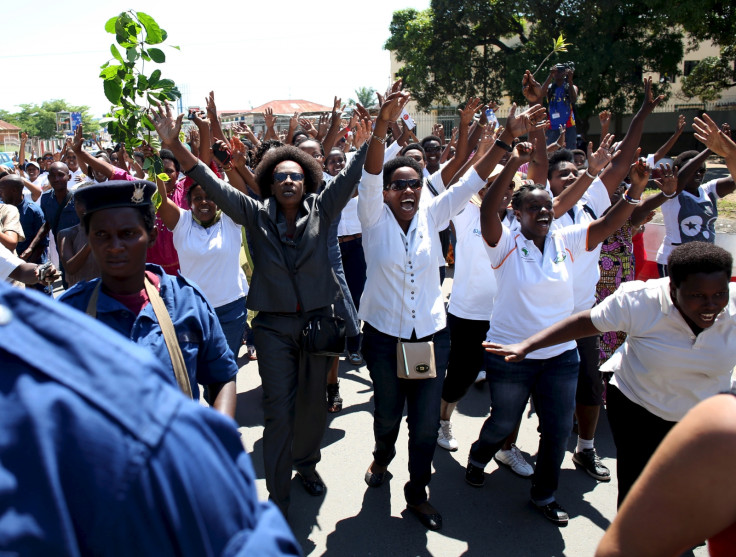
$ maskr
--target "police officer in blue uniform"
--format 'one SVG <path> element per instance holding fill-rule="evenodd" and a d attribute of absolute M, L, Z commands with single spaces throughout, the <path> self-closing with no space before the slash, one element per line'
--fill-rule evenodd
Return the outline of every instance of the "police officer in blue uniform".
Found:
<path fill-rule="evenodd" d="M 177 345 L 186 370 L 183 381 L 189 383 L 192 398 L 199 399 L 198 383 L 207 386 L 211 406 L 234 418 L 236 402 L 235 377 L 238 370 L 233 353 L 229 348 L 214 310 L 197 286 L 178 276 L 167 275 L 158 265 L 146 264 L 147 249 L 156 240 L 155 216 L 152 197 L 157 188 L 151 182 L 139 181 L 110 181 L 78 190 L 76 195 L 86 208 L 83 221 L 91 250 L 101 270 L 101 278 L 77 284 L 62 296 L 59 300 L 91 315 L 138 344 L 147 347 L 171 372 L 168 376 L 171 382 L 182 384 L 176 377 Z M 166 342 L 166 313 L 172 322 L 177 342 Z M 162 316 L 157 312 L 154 298 L 159 296 L 165 306 Z"/>
<path fill-rule="evenodd" d="M 0 438 L 0 555 L 193 555 L 300 555 L 300 550 L 282 515 L 273 504 L 257 501 L 254 471 L 232 420 L 186 399 L 171 382 L 170 373 L 152 353 L 84 315 L 35 292 L 26 293 L 0 282 L 0 412 L 2 427 Z"/>

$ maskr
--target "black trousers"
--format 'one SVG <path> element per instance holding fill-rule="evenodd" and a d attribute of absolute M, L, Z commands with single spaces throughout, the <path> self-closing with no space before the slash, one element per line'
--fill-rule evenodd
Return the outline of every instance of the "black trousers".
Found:
<path fill-rule="evenodd" d="M 609 384 L 607 394 L 607 413 L 617 451 L 618 506 L 620 506 L 636 480 L 663 439 L 676 423 L 661 419 L 629 399 L 615 386 Z"/>
<path fill-rule="evenodd" d="M 263 446 L 266 484 L 270 497 L 286 515 L 290 500 L 292 468 L 306 475 L 311 475 L 320 459 L 320 445 L 325 429 L 327 412 L 325 395 L 327 373 L 332 361 L 332 357 L 312 355 L 302 350 L 300 343 L 302 331 L 312 315 L 331 315 L 330 308 L 324 308 L 300 315 L 259 312 L 253 321 L 254 341 L 259 357 L 259 372 L 262 382 L 265 425 L 263 437 Z"/>
<path fill-rule="evenodd" d="M 475 380 L 479 371 L 484 369 L 484 350 L 481 344 L 485 339 L 489 326 L 489 321 L 477 321 L 458 317 L 448 312 L 447 319 L 448 327 L 450 331 L 450 347 L 449 362 L 447 368 L 447 374 L 443 387 L 442 398 L 445 402 L 454 403 L 459 401 L 466 393 Z"/>

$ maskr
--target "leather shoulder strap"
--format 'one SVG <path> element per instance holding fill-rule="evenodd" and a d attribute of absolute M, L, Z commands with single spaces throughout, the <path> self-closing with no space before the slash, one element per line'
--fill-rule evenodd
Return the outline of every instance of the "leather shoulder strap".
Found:
<path fill-rule="evenodd" d="M 192 395 L 191 385 L 172 320 L 158 291 L 146 276 L 143 284 L 162 332 L 172 364 L 177 383 L 184 394 L 191 399 Z M 99 280 L 93 291 L 85 312 L 94 319 L 97 315 L 97 306 L 101 284 Z"/>
<path fill-rule="evenodd" d="M 192 395 L 191 385 L 182 353 L 178 341 L 174 326 L 168 311 L 158 291 L 147 276 L 144 281 L 145 289 L 151 303 L 163 335 L 171 360 L 177 383 L 184 394 L 191 399 Z"/>

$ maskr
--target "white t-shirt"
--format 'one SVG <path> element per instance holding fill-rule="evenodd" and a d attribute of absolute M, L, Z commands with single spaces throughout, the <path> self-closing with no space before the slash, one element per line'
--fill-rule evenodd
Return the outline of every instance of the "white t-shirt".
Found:
<path fill-rule="evenodd" d="M 359 218 L 358 217 L 358 198 L 357 196 L 350 199 L 341 213 L 340 220 L 338 224 L 338 237 L 359 234 L 362 230 Z"/>
<path fill-rule="evenodd" d="M 455 271 L 448 312 L 458 317 L 471 320 L 486 321 L 490 320 L 497 289 L 496 281 L 481 233 L 480 224 L 480 209 L 476 204 L 469 202 L 464 210 L 453 218 L 456 236 L 455 253 Z"/>
<path fill-rule="evenodd" d="M 577 259 L 585 252 L 588 229 L 587 225 L 573 225 L 552 231 L 546 236 L 543 254 L 531 240 L 527 240 L 520 232 L 514 234 L 503 224 L 501 237 L 496 247 L 485 246 L 499 287 L 494 303 L 487 340 L 497 343 L 510 344 L 519 342 L 572 314 L 574 306 L 573 276 Z M 531 359 L 548 359 L 575 348 L 577 343 L 572 341 L 532 352 L 526 356 Z"/>
<path fill-rule="evenodd" d="M 6 280 L 10 274 L 20 265 L 25 262 L 0 243 L 0 280 Z"/>
<path fill-rule="evenodd" d="M 68 182 L 68 190 L 73 191 L 77 189 L 81 184 L 86 182 L 87 178 L 82 171 L 80 167 L 76 171 L 72 172 L 70 178 Z"/>
<path fill-rule="evenodd" d="M 199 286 L 213 307 L 217 308 L 247 295 L 249 289 L 246 278 L 240 264 L 239 258 L 241 243 L 241 227 L 235 223 L 224 213 L 216 224 L 206 228 L 194 222 L 191 211 L 179 208 L 180 218 L 173 231 L 173 241 L 179 257 L 181 274 Z"/>
<path fill-rule="evenodd" d="M 393 337 L 410 338 L 413 330 L 419 338 L 431 335 L 445 327 L 446 317 L 437 264 L 442 252 L 438 232 L 447 227 L 450 219 L 464 207 L 473 194 L 480 190 L 485 183 L 474 169 L 470 169 L 454 187 L 433 198 L 425 205 L 421 203 L 405 234 L 388 206 L 384 203 L 382 176 L 365 173 L 359 185 L 358 212 L 363 232 L 363 245 L 367 267 L 367 277 L 360 304 L 359 317 L 380 331 Z"/>
<path fill-rule="evenodd" d="M 715 222 L 718 216 L 717 207 L 717 201 L 719 197 L 716 190 L 718 179 L 699 185 L 697 197 L 684 190 L 672 199 L 668 199 L 661 207 L 665 228 L 665 235 L 657 253 L 656 262 L 665 265 L 673 248 L 679 244 L 695 241 L 714 243 L 715 239 Z"/>
<path fill-rule="evenodd" d="M 581 253 L 579 257 L 575 257 L 574 272 L 575 285 L 574 294 L 575 301 L 573 313 L 590 309 L 595 304 L 595 290 L 600 277 L 599 259 L 602 244 L 598 244 L 593 250 Z M 601 216 L 611 205 L 608 191 L 600 178 L 596 178 L 591 184 L 586 192 L 573 208 L 574 219 L 567 213 L 563 215 L 557 215 L 552 225 L 553 230 L 576 224 L 588 225 Z"/>
<path fill-rule="evenodd" d="M 625 282 L 612 294 L 591 310 L 591 318 L 595 327 L 601 331 L 625 331 L 628 336 L 623 345 L 601 366 L 601 370 L 615 372 L 612 381 L 626 397 L 655 415 L 667 421 L 678 421 L 700 401 L 730 388 L 731 374 L 736 361 L 736 285 L 729 283 L 730 301 L 711 326 L 696 336 L 671 301 L 669 277 L 646 281 Z"/>

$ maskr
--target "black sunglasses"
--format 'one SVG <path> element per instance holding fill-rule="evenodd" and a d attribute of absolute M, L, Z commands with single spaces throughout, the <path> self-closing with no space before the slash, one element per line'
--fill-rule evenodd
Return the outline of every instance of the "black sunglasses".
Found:
<path fill-rule="evenodd" d="M 390 189 L 394 191 L 404 191 L 408 187 L 414 190 L 420 189 L 423 184 L 421 179 L 400 179 L 392 182 L 385 188 L 386 190 Z"/>
<path fill-rule="evenodd" d="M 295 182 L 304 180 L 304 174 L 296 172 L 277 172 L 273 174 L 274 180 L 280 183 L 286 181 L 287 178 L 291 178 L 291 180 Z"/>

